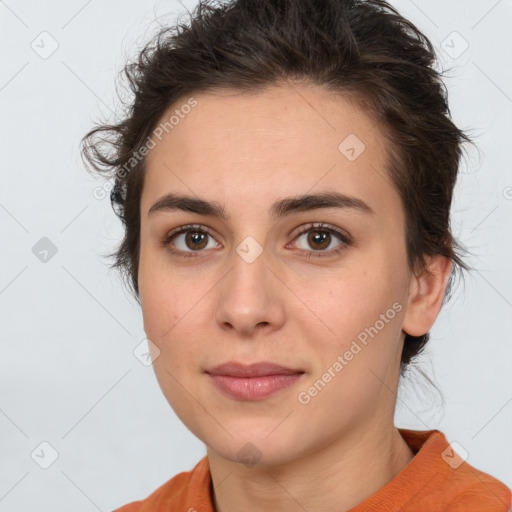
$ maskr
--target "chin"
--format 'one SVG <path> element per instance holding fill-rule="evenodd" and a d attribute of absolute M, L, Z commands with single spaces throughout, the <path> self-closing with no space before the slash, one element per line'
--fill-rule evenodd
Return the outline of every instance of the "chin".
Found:
<path fill-rule="evenodd" d="M 251 436 L 246 434 L 234 437 L 226 436 L 221 440 L 215 439 L 209 439 L 203 440 L 209 449 L 214 452 L 219 456 L 234 463 L 241 464 L 248 468 L 275 467 L 292 461 L 301 455 L 297 451 L 297 445 L 287 433 L 282 433 L 271 439 L 264 434 Z"/>

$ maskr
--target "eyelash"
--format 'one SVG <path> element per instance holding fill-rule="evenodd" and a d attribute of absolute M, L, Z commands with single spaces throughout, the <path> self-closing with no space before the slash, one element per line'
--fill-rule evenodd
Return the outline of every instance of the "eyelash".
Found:
<path fill-rule="evenodd" d="M 352 244 L 352 240 L 350 236 L 339 229 L 322 223 L 310 223 L 302 228 L 294 237 L 295 240 L 304 234 L 313 231 L 327 232 L 339 238 L 342 243 L 336 248 L 329 251 L 322 250 L 314 251 L 306 251 L 307 255 L 306 258 L 317 257 L 327 257 L 339 254 Z M 192 251 L 183 251 L 172 248 L 171 243 L 174 238 L 181 234 L 186 233 L 191 231 L 204 233 L 213 238 L 212 234 L 205 226 L 193 224 L 183 226 L 168 234 L 162 242 L 162 246 L 168 248 L 170 252 L 184 258 L 198 257 L 204 250 Z M 304 250 L 299 250 L 299 252 L 304 252 Z"/>

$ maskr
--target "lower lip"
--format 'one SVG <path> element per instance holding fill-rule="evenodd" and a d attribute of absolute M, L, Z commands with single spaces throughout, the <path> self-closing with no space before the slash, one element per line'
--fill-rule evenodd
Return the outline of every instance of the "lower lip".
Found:
<path fill-rule="evenodd" d="M 244 400 L 260 400 L 266 398 L 274 393 L 291 385 L 301 378 L 303 374 L 299 373 L 290 374 L 272 375 L 256 377 L 234 377 L 222 375 L 209 375 L 215 385 L 226 394 L 232 397 Z"/>

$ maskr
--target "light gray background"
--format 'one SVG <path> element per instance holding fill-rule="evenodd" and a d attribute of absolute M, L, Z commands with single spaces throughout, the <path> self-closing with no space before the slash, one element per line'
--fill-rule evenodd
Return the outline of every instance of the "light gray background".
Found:
<path fill-rule="evenodd" d="M 117 103 L 113 84 L 123 63 L 158 27 L 156 19 L 172 21 L 183 8 L 178 2 L 73 0 L 47 2 L 0 0 L 1 65 L 0 70 L 1 147 L 0 228 L 1 243 L 0 302 L 0 511 L 82 512 L 107 511 L 148 494 L 176 473 L 189 469 L 206 453 L 203 445 L 178 420 L 161 393 L 152 370 L 134 357 L 133 350 L 145 339 L 140 311 L 101 256 L 114 248 L 121 235 L 121 227 L 107 199 L 94 199 L 92 190 L 104 184 L 84 172 L 78 153 L 78 141 L 102 113 L 109 114 Z M 511 256 L 512 175 L 509 154 L 512 129 L 512 0 L 398 1 L 392 3 L 424 31 L 439 50 L 443 67 L 453 67 L 447 82 L 454 120 L 475 135 L 482 154 L 472 153 L 457 188 L 453 224 L 456 236 L 476 255 L 468 260 L 476 269 L 441 312 L 422 366 L 438 385 L 446 399 L 445 407 L 434 393 L 415 384 L 425 381 L 417 374 L 400 389 L 396 425 L 424 430 L 437 427 L 469 453 L 468 462 L 512 486 L 512 340 L 512 279 L 509 267 Z M 57 247 L 57 253 L 44 264 L 31 249 L 45 236 Z M 59 453 L 56 461 L 45 470 L 39 465 L 51 462 L 51 449 L 39 444 L 45 440 Z M 50 50 L 52 42 L 42 31 L 46 30 L 59 46 L 47 59 L 36 53 Z"/>

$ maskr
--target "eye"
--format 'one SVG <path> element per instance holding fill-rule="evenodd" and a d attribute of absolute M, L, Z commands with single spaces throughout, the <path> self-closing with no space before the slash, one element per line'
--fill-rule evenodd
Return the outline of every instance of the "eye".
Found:
<path fill-rule="evenodd" d="M 313 251 L 305 247 L 301 248 L 307 252 L 307 257 L 316 257 L 329 256 L 339 253 L 348 247 L 352 242 L 350 236 L 338 228 L 321 223 L 315 223 L 302 227 L 294 240 L 299 240 L 304 237 L 304 241 Z M 338 239 L 340 242 L 332 248 L 333 237 Z M 329 251 L 324 249 L 331 247 Z"/>
<path fill-rule="evenodd" d="M 350 236 L 338 228 L 321 223 L 312 223 L 302 227 L 293 240 L 305 239 L 305 243 L 314 250 L 299 247 L 301 253 L 306 253 L 306 257 L 325 257 L 334 255 L 339 253 L 351 245 L 352 241 Z M 213 236 L 205 226 L 199 225 L 186 225 L 178 228 L 168 234 L 162 242 L 162 246 L 167 247 L 172 253 L 184 258 L 196 257 L 201 255 L 204 249 L 220 248 L 221 244 L 215 243 Z M 332 244 L 337 238 L 339 243 L 332 248 Z"/>
<path fill-rule="evenodd" d="M 164 246 L 168 247 L 171 252 L 184 257 L 194 257 L 204 249 L 209 249 L 219 247 L 220 244 L 209 245 L 213 241 L 213 237 L 206 227 L 199 225 L 184 225 L 168 234 L 163 242 Z"/>

